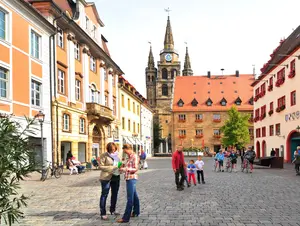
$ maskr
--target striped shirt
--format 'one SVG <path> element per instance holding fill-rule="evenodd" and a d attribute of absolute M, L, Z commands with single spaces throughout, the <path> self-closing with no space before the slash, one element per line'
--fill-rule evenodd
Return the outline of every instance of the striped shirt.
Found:
<path fill-rule="evenodd" d="M 129 157 L 125 165 L 125 180 L 138 179 L 137 170 L 138 172 L 138 159 L 135 153 L 132 153 Z"/>

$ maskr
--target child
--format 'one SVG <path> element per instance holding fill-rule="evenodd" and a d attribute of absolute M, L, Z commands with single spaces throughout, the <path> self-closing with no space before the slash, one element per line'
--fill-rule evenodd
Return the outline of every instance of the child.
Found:
<path fill-rule="evenodd" d="M 196 186 L 196 182 L 195 175 L 196 167 L 194 163 L 194 160 L 190 160 L 190 163 L 187 168 L 188 170 L 188 183 L 189 183 L 188 187 L 192 186 L 191 185 L 191 177 L 193 181 L 195 186 Z"/>
<path fill-rule="evenodd" d="M 201 178 L 202 184 L 205 184 L 204 177 L 204 173 L 203 169 L 204 163 L 201 156 L 198 156 L 198 160 L 195 163 L 197 170 L 197 176 L 198 184 L 200 184 L 200 176 L 201 174 Z"/>

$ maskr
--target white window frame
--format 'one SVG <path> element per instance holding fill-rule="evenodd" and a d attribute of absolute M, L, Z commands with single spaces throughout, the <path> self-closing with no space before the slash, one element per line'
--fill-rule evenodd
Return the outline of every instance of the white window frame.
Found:
<path fill-rule="evenodd" d="M 109 124 L 107 127 L 107 135 L 110 139 L 112 137 L 111 128 L 111 127 Z"/>
<path fill-rule="evenodd" d="M 77 42 L 75 45 L 74 43 L 74 53 L 75 51 L 74 55 L 75 59 L 79 61 L 80 61 L 80 46 Z"/>
<path fill-rule="evenodd" d="M 213 129 L 213 134 L 216 135 L 220 135 L 221 134 L 220 129 Z"/>
<path fill-rule="evenodd" d="M 179 119 L 180 120 L 186 120 L 186 115 L 184 114 L 180 114 L 178 115 Z"/>
<path fill-rule="evenodd" d="M 79 79 L 75 79 L 75 97 L 77 101 L 80 101 L 81 99 L 81 81 Z"/>
<path fill-rule="evenodd" d="M 90 56 L 90 69 L 91 71 L 96 72 L 96 59 L 92 56 Z"/>
<path fill-rule="evenodd" d="M 6 82 L 6 96 L 4 97 L 1 96 L 1 90 L 0 93 L 0 98 L 3 99 L 9 99 L 10 95 L 9 96 L 10 92 L 9 93 L 10 89 L 10 73 L 9 69 L 6 68 L 1 66 L 0 64 L 0 70 L 4 71 L 5 76 L 6 74 L 6 79 L 4 79 L 0 78 L 0 81 Z"/>
<path fill-rule="evenodd" d="M 96 38 L 96 32 L 97 28 L 94 24 L 93 26 L 93 37 Z"/>
<path fill-rule="evenodd" d="M 64 47 L 64 32 L 61 28 L 57 27 L 58 32 L 57 33 L 57 45 L 63 49 Z"/>
<path fill-rule="evenodd" d="M 203 114 L 196 114 L 196 120 L 203 120 Z"/>
<path fill-rule="evenodd" d="M 213 119 L 216 120 L 220 120 L 221 118 L 221 114 L 217 113 L 215 114 L 214 112 L 213 117 Z"/>
<path fill-rule="evenodd" d="M 98 92 L 96 88 L 96 86 L 92 85 L 91 86 L 91 90 L 90 88 L 91 92 L 91 103 L 98 103 Z"/>
<path fill-rule="evenodd" d="M 196 129 L 196 135 L 203 135 L 203 129 Z"/>
<path fill-rule="evenodd" d="M 58 70 L 58 84 L 57 89 L 59 90 L 56 90 L 60 93 L 65 94 L 65 72 L 59 69 Z M 62 74 L 63 76 L 63 77 L 61 76 Z"/>
<path fill-rule="evenodd" d="M 85 119 L 84 118 L 80 118 L 79 127 L 79 132 L 83 134 L 85 133 Z"/>
<path fill-rule="evenodd" d="M 179 136 L 186 136 L 186 130 L 185 129 L 181 129 L 180 131 L 179 129 Z"/>
<path fill-rule="evenodd" d="M 113 115 L 116 115 L 116 101 L 114 98 L 112 104 Z"/>
<path fill-rule="evenodd" d="M 31 28 L 30 31 L 30 53 L 31 57 L 35 58 L 36 59 L 41 59 L 42 53 L 42 47 L 41 49 L 42 41 L 42 36 L 35 30 Z M 36 43 L 36 37 L 38 38 L 37 43 L 38 43 L 38 47 L 37 49 L 35 45 Z M 33 40 L 31 39 L 34 38 Z M 34 44 L 33 42 L 34 40 Z"/>
<path fill-rule="evenodd" d="M 70 115 L 65 113 L 63 115 L 63 131 L 70 131 Z"/>
<path fill-rule="evenodd" d="M 0 12 L 1 10 L 4 14 L 4 38 L 0 37 L 0 40 L 3 40 L 8 41 L 9 39 L 9 17 L 10 13 L 5 9 L 0 6 Z"/>
<path fill-rule="evenodd" d="M 85 28 L 88 32 L 89 31 L 89 27 L 90 21 L 88 17 L 86 15 L 85 20 Z"/>
<path fill-rule="evenodd" d="M 37 107 L 42 107 L 42 93 L 43 95 L 42 88 L 42 84 L 41 82 L 34 79 L 31 79 L 31 100 L 31 105 Z M 36 95 L 39 95 L 39 105 L 35 102 L 37 102 Z M 36 86 L 38 85 L 39 87 L 39 91 L 36 90 Z M 34 84 L 34 87 L 32 87 L 33 86 Z"/>

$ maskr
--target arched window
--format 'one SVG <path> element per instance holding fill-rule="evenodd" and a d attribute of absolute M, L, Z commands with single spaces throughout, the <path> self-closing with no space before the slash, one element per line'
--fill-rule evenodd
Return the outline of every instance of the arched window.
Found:
<path fill-rule="evenodd" d="M 95 85 L 91 85 L 91 102 L 93 103 L 97 103 L 98 101 L 98 93 Z"/>
<path fill-rule="evenodd" d="M 162 71 L 162 79 L 168 79 L 168 72 L 166 68 L 163 68 Z"/>
<path fill-rule="evenodd" d="M 150 76 L 148 76 L 148 80 L 150 83 Z"/>
<path fill-rule="evenodd" d="M 172 69 L 171 72 L 171 79 L 175 79 L 173 78 L 177 76 L 177 70 L 176 69 Z"/>
<path fill-rule="evenodd" d="M 152 82 L 154 82 L 154 76 L 152 76 L 151 80 L 152 78 Z"/>
<path fill-rule="evenodd" d="M 167 84 L 163 84 L 162 87 L 162 95 L 164 96 L 168 96 L 168 88 Z"/>

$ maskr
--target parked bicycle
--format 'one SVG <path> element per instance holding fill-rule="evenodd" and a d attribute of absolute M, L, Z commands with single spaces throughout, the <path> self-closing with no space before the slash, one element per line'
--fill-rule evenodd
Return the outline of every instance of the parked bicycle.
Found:
<path fill-rule="evenodd" d="M 230 172 L 231 174 L 233 167 L 233 165 L 231 161 L 232 159 L 231 158 L 227 158 L 226 167 L 226 172 Z"/>
<path fill-rule="evenodd" d="M 48 166 L 45 170 L 44 176 L 43 174 L 41 180 L 44 181 L 48 178 L 49 172 L 52 178 L 52 176 L 55 176 L 55 178 L 60 178 L 62 174 L 63 170 L 62 166 L 57 166 L 57 164 L 54 164 L 54 167 L 52 167 L 52 162 L 48 161 L 47 162 L 49 163 Z"/>
<path fill-rule="evenodd" d="M 244 161 L 241 166 L 241 170 L 243 173 L 245 169 L 246 173 L 248 173 L 250 169 L 250 163 L 248 159 L 244 159 Z"/>

